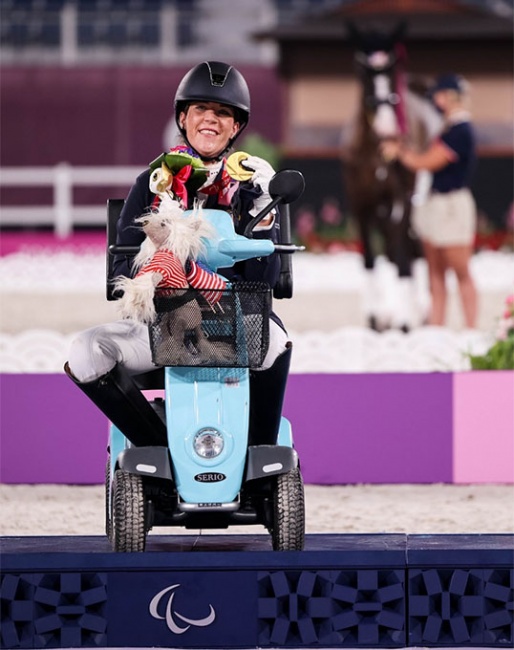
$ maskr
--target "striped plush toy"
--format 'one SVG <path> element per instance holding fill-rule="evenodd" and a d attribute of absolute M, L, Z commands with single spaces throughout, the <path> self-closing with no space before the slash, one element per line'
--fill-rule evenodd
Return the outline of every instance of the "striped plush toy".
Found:
<path fill-rule="evenodd" d="M 213 306 L 217 303 L 226 284 L 222 277 L 201 265 L 196 260 L 203 251 L 203 240 L 213 236 L 214 232 L 213 226 L 202 217 L 201 207 L 196 207 L 193 213 L 185 216 L 178 202 L 167 197 L 158 207 L 138 219 L 146 236 L 139 253 L 134 260 L 135 278 L 129 278 L 122 276 L 115 281 L 115 289 L 122 291 L 123 295 L 119 302 L 122 317 L 148 323 L 155 319 L 155 310 L 153 300 L 155 291 L 159 289 L 176 289 L 176 296 L 180 295 L 190 287 L 200 290 L 205 299 Z"/>

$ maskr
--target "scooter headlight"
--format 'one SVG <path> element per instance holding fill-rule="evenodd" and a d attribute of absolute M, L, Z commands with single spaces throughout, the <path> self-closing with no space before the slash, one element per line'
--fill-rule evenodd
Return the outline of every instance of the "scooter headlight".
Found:
<path fill-rule="evenodd" d="M 221 432 L 213 428 L 204 428 L 197 433 L 194 438 L 193 445 L 196 454 L 203 458 L 211 459 L 220 455 L 224 447 L 224 440 Z"/>

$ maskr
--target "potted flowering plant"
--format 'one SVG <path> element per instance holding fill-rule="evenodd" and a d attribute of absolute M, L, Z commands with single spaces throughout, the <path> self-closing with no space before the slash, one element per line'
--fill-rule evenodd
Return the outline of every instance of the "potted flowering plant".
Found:
<path fill-rule="evenodd" d="M 504 312 L 498 323 L 495 342 L 484 355 L 470 355 L 470 360 L 472 369 L 479 370 L 514 370 L 514 294 L 507 296 Z"/>

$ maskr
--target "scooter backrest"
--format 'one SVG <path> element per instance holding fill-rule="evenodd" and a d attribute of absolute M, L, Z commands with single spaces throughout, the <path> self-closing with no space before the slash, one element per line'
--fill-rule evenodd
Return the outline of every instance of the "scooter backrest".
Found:
<path fill-rule="evenodd" d="M 114 257 L 110 252 L 110 247 L 115 245 L 117 230 L 116 226 L 125 202 L 124 199 L 108 199 L 107 204 L 107 227 L 106 231 L 107 237 L 107 248 L 106 269 L 107 273 L 106 296 L 108 301 L 116 300 L 117 298 L 114 294 L 112 280 L 114 276 L 113 269 Z"/>

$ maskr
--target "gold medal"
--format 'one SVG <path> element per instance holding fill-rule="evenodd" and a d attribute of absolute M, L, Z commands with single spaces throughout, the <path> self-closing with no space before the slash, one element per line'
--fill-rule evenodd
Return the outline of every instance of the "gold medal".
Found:
<path fill-rule="evenodd" d="M 229 156 L 226 162 L 225 169 L 230 177 L 238 181 L 247 181 L 251 179 L 255 171 L 246 168 L 241 165 L 241 162 L 245 160 L 249 157 L 249 154 L 242 152 L 235 152 Z"/>

